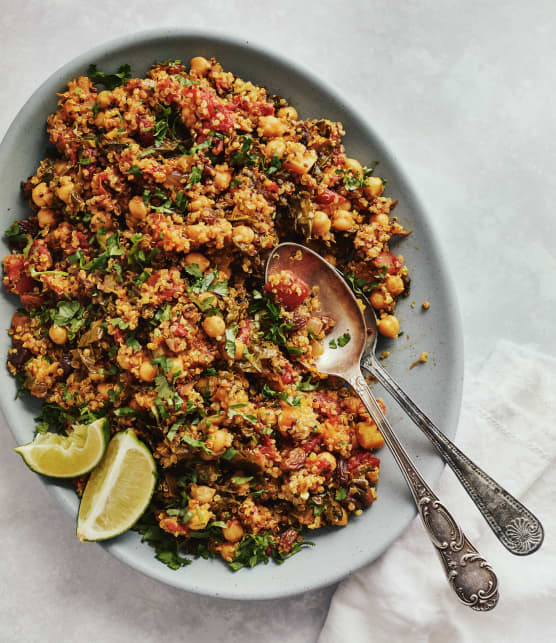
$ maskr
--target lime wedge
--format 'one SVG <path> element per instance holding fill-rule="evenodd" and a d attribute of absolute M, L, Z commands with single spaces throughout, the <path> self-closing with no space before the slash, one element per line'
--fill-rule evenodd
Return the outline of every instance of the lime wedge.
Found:
<path fill-rule="evenodd" d="M 86 474 L 99 464 L 104 454 L 109 439 L 108 422 L 103 418 L 88 425 L 75 425 L 69 436 L 52 433 L 40 433 L 36 435 L 33 441 L 25 445 L 15 448 L 16 452 L 22 456 L 27 466 L 37 473 L 58 478 L 73 478 Z"/>
<path fill-rule="evenodd" d="M 91 474 L 81 500 L 77 524 L 77 535 L 81 541 L 93 541 L 109 539 L 131 528 L 147 508 L 156 484 L 156 464 L 150 451 L 136 436 L 132 429 L 116 434 L 109 443 L 106 453 L 100 464 Z"/>

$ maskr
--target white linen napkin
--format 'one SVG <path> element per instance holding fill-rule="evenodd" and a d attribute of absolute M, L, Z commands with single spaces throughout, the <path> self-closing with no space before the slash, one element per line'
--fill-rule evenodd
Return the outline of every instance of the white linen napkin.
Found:
<path fill-rule="evenodd" d="M 513 556 L 500 544 L 449 468 L 445 469 L 435 488 L 471 541 L 492 566 L 498 576 L 500 596 L 499 605 L 492 612 L 478 613 L 459 603 L 445 579 L 440 563 L 417 517 L 396 543 L 375 562 L 350 576 L 340 585 L 333 599 L 318 643 L 395 643 L 399 641 L 417 643 L 517 642 L 552 643 L 556 640 L 556 549 L 554 535 L 556 531 L 556 466 L 556 360 L 534 350 L 501 340 L 477 376 L 466 372 L 461 420 L 456 440 L 459 447 L 537 515 L 545 529 L 545 542 L 535 554 L 523 557 Z"/>

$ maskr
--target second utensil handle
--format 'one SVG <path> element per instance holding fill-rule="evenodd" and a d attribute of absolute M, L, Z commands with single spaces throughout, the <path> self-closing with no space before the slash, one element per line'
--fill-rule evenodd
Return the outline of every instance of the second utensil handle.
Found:
<path fill-rule="evenodd" d="M 466 538 L 458 524 L 424 480 L 399 441 L 360 372 L 354 374 L 349 380 L 379 428 L 387 444 L 400 467 L 417 505 L 417 508 L 426 530 L 443 564 L 448 580 L 461 602 L 475 610 L 486 611 L 493 609 L 498 601 L 498 583 L 496 575 L 486 561 Z"/>
<path fill-rule="evenodd" d="M 362 359 L 362 366 L 378 379 L 384 387 L 404 409 L 408 415 L 430 440 L 444 460 L 451 468 L 501 543 L 514 555 L 525 555 L 533 553 L 541 546 L 544 536 L 543 528 L 539 520 L 521 503 L 471 460 L 448 439 L 379 364 L 373 354 Z"/>

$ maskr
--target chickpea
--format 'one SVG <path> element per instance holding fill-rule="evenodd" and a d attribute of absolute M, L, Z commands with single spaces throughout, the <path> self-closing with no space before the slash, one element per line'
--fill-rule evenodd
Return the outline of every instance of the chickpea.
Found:
<path fill-rule="evenodd" d="M 198 56 L 191 59 L 190 64 L 190 71 L 195 73 L 198 76 L 203 76 L 207 74 L 211 68 L 211 64 L 205 57 Z"/>
<path fill-rule="evenodd" d="M 59 199 L 68 204 L 70 203 L 71 194 L 74 189 L 74 185 L 72 181 L 67 181 L 57 189 L 56 193 Z"/>
<path fill-rule="evenodd" d="M 232 171 L 228 169 L 224 169 L 224 166 L 215 166 L 215 175 L 213 180 L 215 188 L 219 190 L 225 190 L 229 187 L 232 177 Z"/>
<path fill-rule="evenodd" d="M 99 128 L 103 128 L 105 123 L 105 119 L 106 115 L 104 111 L 100 110 L 97 114 L 94 121 L 96 127 Z"/>
<path fill-rule="evenodd" d="M 73 120 L 77 118 L 79 114 L 80 110 L 80 106 L 72 99 L 67 99 L 63 105 L 63 110 L 68 118 Z"/>
<path fill-rule="evenodd" d="M 356 424 L 355 431 L 358 443 L 363 449 L 377 449 L 384 446 L 384 440 L 377 427 L 374 422 L 360 422 Z"/>
<path fill-rule="evenodd" d="M 218 550 L 221 556 L 224 560 L 228 562 L 232 562 L 234 558 L 237 547 L 237 543 L 230 543 L 229 542 L 218 545 Z"/>
<path fill-rule="evenodd" d="M 330 219 L 326 213 L 321 211 L 317 211 L 313 217 L 312 228 L 313 232 L 317 235 L 323 237 L 329 233 L 331 227 L 331 223 Z"/>
<path fill-rule="evenodd" d="M 237 245 L 246 244 L 250 244 L 254 240 L 255 234 L 251 227 L 240 225 L 234 228 L 232 232 L 232 237 L 233 243 Z"/>
<path fill-rule="evenodd" d="M 52 205 L 53 197 L 52 192 L 46 183 L 42 182 L 33 188 L 32 193 L 32 199 L 35 204 L 39 207 L 48 207 Z"/>
<path fill-rule="evenodd" d="M 286 118 L 290 120 L 298 120 L 298 115 L 297 111 L 294 107 L 290 106 L 286 106 L 279 109 L 277 113 L 278 117 L 282 118 Z"/>
<path fill-rule="evenodd" d="M 381 214 L 376 214 L 371 217 L 371 221 L 378 224 L 383 227 L 389 227 L 390 223 L 390 220 L 388 214 L 384 213 L 379 213 Z"/>
<path fill-rule="evenodd" d="M 172 358 L 171 362 L 170 375 L 172 378 L 176 377 L 180 374 L 184 374 L 184 366 L 183 361 L 181 357 L 177 356 Z"/>
<path fill-rule="evenodd" d="M 142 197 L 138 196 L 134 196 L 128 203 L 128 207 L 131 217 L 136 221 L 140 221 L 144 220 L 148 212 L 148 208 L 144 201 Z"/>
<path fill-rule="evenodd" d="M 240 541 L 244 534 L 244 530 L 238 520 L 234 519 L 229 521 L 226 527 L 222 528 L 222 532 L 225 539 L 230 542 L 234 543 Z"/>
<path fill-rule="evenodd" d="M 284 157 L 286 150 L 285 142 L 280 138 L 275 138 L 267 143 L 265 147 L 265 155 L 267 158 L 271 158 L 275 155 L 279 158 Z"/>
<path fill-rule="evenodd" d="M 363 190 L 366 197 L 369 198 L 375 198 L 381 196 L 384 190 L 384 186 L 381 178 L 372 176 L 366 179 L 366 185 Z"/>
<path fill-rule="evenodd" d="M 208 269 L 210 265 L 210 261 L 201 253 L 193 252 L 186 255 L 184 260 L 186 265 L 189 266 L 196 264 L 203 273 Z"/>
<path fill-rule="evenodd" d="M 206 196 L 200 196 L 195 199 L 189 203 L 189 210 L 193 212 L 201 209 L 205 207 L 209 207 L 211 202 Z"/>
<path fill-rule="evenodd" d="M 392 296 L 396 296 L 401 294 L 405 290 L 403 281 L 401 277 L 397 275 L 389 275 L 386 277 L 385 284 L 386 288 Z"/>
<path fill-rule="evenodd" d="M 129 357 L 125 352 L 119 351 L 117 357 L 117 361 L 120 367 L 124 370 L 129 370 L 131 367 L 131 362 Z"/>
<path fill-rule="evenodd" d="M 41 207 L 37 213 L 39 227 L 43 228 L 51 226 L 56 223 L 56 218 L 55 211 L 49 208 Z"/>
<path fill-rule="evenodd" d="M 113 389 L 113 385 L 109 383 L 102 383 L 98 385 L 97 390 L 100 397 L 104 400 L 108 400 L 109 398 L 109 392 Z"/>
<path fill-rule="evenodd" d="M 332 228 L 341 232 L 347 231 L 353 226 L 354 222 L 353 217 L 349 211 L 341 211 L 337 213 L 332 222 Z"/>
<path fill-rule="evenodd" d="M 52 325 L 49 330 L 49 337 L 54 343 L 58 345 L 62 345 L 66 343 L 68 336 L 67 330 L 62 326 L 56 326 Z"/>
<path fill-rule="evenodd" d="M 283 408 L 278 418 L 278 425 L 279 429 L 283 432 L 289 427 L 290 427 L 297 421 L 298 417 L 298 412 L 292 407 L 287 406 Z"/>
<path fill-rule="evenodd" d="M 377 326 L 380 333 L 386 337 L 393 338 L 391 339 L 397 338 L 400 330 L 400 324 L 398 319 L 393 315 L 386 315 L 385 317 L 381 318 L 378 322 Z"/>
<path fill-rule="evenodd" d="M 259 117 L 258 125 L 261 131 L 262 136 L 272 138 L 282 136 L 287 131 L 288 127 L 286 123 L 274 116 L 268 115 L 270 116 L 263 116 Z"/>
<path fill-rule="evenodd" d="M 372 306 L 375 310 L 379 310 L 383 309 L 386 305 L 386 299 L 384 293 L 379 289 L 372 290 L 369 300 Z"/>
<path fill-rule="evenodd" d="M 208 448 L 212 451 L 214 455 L 220 455 L 224 452 L 227 447 L 231 445 L 232 439 L 232 435 L 225 429 L 220 429 L 209 435 L 205 443 Z"/>
<path fill-rule="evenodd" d="M 101 108 L 105 109 L 110 106 L 110 105 L 112 101 L 112 95 L 110 91 L 104 90 L 99 93 L 97 98 L 97 102 L 100 106 Z"/>
<path fill-rule="evenodd" d="M 145 360 L 141 364 L 139 370 L 139 375 L 142 380 L 146 382 L 152 382 L 155 378 L 157 374 L 158 370 L 156 366 Z"/>
<path fill-rule="evenodd" d="M 216 492 L 216 490 L 208 486 L 199 485 L 193 484 L 191 487 L 191 497 L 201 502 L 202 503 L 207 504 L 211 502 Z"/>
<path fill-rule="evenodd" d="M 109 213 L 102 211 L 98 211 L 92 215 L 90 222 L 90 226 L 91 230 L 96 231 L 102 228 L 106 228 L 108 230 L 112 228 L 113 224 L 111 216 Z"/>
<path fill-rule="evenodd" d="M 324 350 L 324 348 L 322 342 L 318 341 L 313 341 L 311 345 L 311 353 L 314 358 L 316 358 L 323 354 Z"/>
<path fill-rule="evenodd" d="M 363 175 L 363 169 L 360 162 L 353 158 L 346 158 L 345 162 L 345 166 L 346 170 L 353 172 L 354 175 L 361 176 Z"/>
<path fill-rule="evenodd" d="M 322 464 L 320 465 L 325 465 L 327 470 L 331 471 L 335 470 L 336 466 L 336 459 L 334 455 L 328 452 L 323 452 L 318 455 L 318 461 Z"/>
<path fill-rule="evenodd" d="M 207 525 L 211 518 L 211 513 L 206 507 L 200 506 L 195 506 L 193 507 L 189 507 L 189 511 L 191 511 L 192 515 L 187 523 L 187 527 L 192 530 L 195 531 L 204 529 Z"/>
<path fill-rule="evenodd" d="M 225 330 L 225 323 L 221 316 L 213 315 L 206 318 L 203 322 L 203 328 L 208 336 L 214 338 L 220 337 L 224 334 Z"/>

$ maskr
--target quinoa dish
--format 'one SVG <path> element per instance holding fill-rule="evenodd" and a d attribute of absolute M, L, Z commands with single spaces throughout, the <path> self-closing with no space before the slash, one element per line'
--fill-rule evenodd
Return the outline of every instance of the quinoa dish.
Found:
<path fill-rule="evenodd" d="M 12 252 L 3 258 L 5 290 L 19 297 L 20 307 L 12 318 L 8 368 L 20 390 L 44 401 L 35 431 L 68 434 L 76 423 L 106 418 L 112 435 L 131 428 L 154 456 L 158 472 L 156 488 L 148 509 L 134 527 L 154 549 L 159 560 L 176 570 L 194 557 L 221 557 L 234 570 L 273 559 L 279 563 L 302 548 L 304 531 L 329 526 L 342 527 L 375 501 L 380 461 L 373 452 L 383 446 L 383 438 L 356 394 L 336 379 L 319 374 L 314 364 L 335 321 L 319 312 L 319 295 L 286 271 L 265 285 L 264 270 L 267 254 L 283 240 L 304 243 L 340 269 L 362 302 L 376 309 L 379 333 L 395 339 L 401 327 L 394 313 L 397 298 L 409 291 L 408 269 L 388 245 L 393 237 L 408 234 L 391 213 L 395 205 L 375 171 L 345 154 L 342 124 L 322 119 L 303 120 L 286 100 L 223 69 L 217 61 L 195 56 L 187 66 L 179 61 L 156 62 L 144 78 L 133 78 L 128 65 L 108 74 L 91 67 L 87 75 L 71 81 L 46 123 L 51 148 L 21 190 L 33 213 L 10 226 L 5 234 Z M 71 480 L 79 496 L 84 492 L 87 475 Z M 333 348 L 340 350 L 350 338 L 345 336 Z"/>

